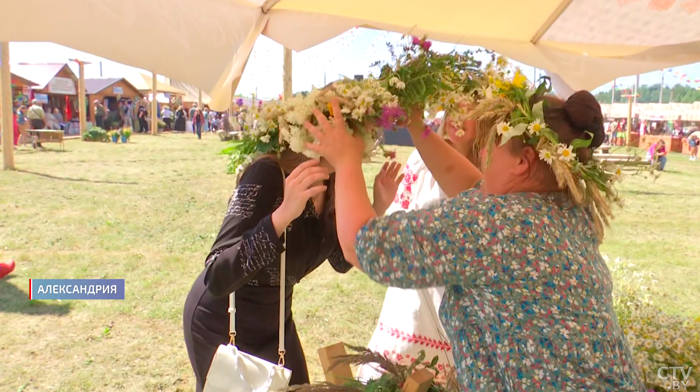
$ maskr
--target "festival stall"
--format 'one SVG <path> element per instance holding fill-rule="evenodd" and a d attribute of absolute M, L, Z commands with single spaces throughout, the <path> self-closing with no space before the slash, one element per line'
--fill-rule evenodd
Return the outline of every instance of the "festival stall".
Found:
<path fill-rule="evenodd" d="M 124 78 L 112 78 L 110 79 L 86 79 L 85 84 L 87 99 L 89 117 L 90 121 L 94 122 L 95 114 L 95 105 L 92 103 L 96 100 L 102 102 L 104 106 L 111 109 L 118 106 L 119 102 L 129 100 L 135 102 L 143 98 L 144 94 Z"/>
<path fill-rule="evenodd" d="M 36 99 L 44 105 L 45 109 L 51 109 L 58 108 L 65 122 L 68 123 L 72 120 L 78 118 L 78 105 L 77 92 L 78 78 L 68 65 L 59 63 L 51 64 L 12 64 L 11 67 L 13 73 L 35 84 L 32 88 L 30 94 L 29 101 Z"/>
<path fill-rule="evenodd" d="M 26 106 L 30 104 L 31 89 L 38 84 L 14 74 L 11 74 L 12 94 L 14 106 L 15 108 L 24 105 Z"/>

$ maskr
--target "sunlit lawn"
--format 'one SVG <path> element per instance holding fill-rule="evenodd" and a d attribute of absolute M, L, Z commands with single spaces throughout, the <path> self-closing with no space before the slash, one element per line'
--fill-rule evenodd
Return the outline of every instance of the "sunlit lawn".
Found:
<path fill-rule="evenodd" d="M 184 300 L 217 233 L 229 197 L 234 187 L 233 178 L 224 174 L 225 158 L 216 154 L 224 145 L 209 134 L 200 142 L 191 135 L 135 136 L 128 145 L 68 141 L 65 152 L 57 152 L 52 144 L 48 152 L 20 151 L 16 153 L 17 172 L 0 172 L 0 258 L 17 260 L 17 271 L 0 282 L 0 391 L 192 391 L 194 383 L 183 341 L 181 316 Z M 668 311 L 700 316 L 700 211 L 700 162 L 689 162 L 686 157 L 673 155 L 667 166 L 668 172 L 655 181 L 629 177 L 622 187 L 627 204 L 610 231 L 602 251 L 656 272 L 661 290 L 677 298 L 663 300 Z M 341 340 L 360 345 L 367 343 L 376 324 L 385 290 L 356 271 L 341 276 L 324 266 L 297 285 L 294 312 L 314 380 L 322 377 L 315 349 Z M 28 301 L 28 278 L 125 278 L 127 290 L 125 301 Z M 368 186 L 381 164 L 366 165 Z M 399 159 L 405 161 L 412 149 L 399 148 Z"/>

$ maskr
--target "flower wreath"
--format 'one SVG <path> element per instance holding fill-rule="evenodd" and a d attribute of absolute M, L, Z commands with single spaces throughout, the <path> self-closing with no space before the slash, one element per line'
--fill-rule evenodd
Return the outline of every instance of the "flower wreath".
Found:
<path fill-rule="evenodd" d="M 238 174 L 260 154 L 279 154 L 287 149 L 314 158 L 319 158 L 318 154 L 306 148 L 306 144 L 314 142 L 314 138 L 307 130 L 304 125 L 307 120 L 316 125 L 317 120 L 313 114 L 313 108 L 319 109 L 325 116 L 333 115 L 330 102 L 333 97 L 339 98 L 342 115 L 348 126 L 349 131 L 364 138 L 366 147 L 365 158 L 369 158 L 375 149 L 383 150 L 385 156 L 393 157 L 396 153 L 385 151 L 382 142 L 382 118 L 398 110 L 398 99 L 372 77 L 361 81 L 346 79 L 339 80 L 321 89 L 314 88 L 309 94 L 298 94 L 290 99 L 279 101 L 269 101 L 257 106 L 252 106 L 244 113 L 242 134 L 240 140 L 233 140 L 231 146 L 221 152 L 230 156 L 227 172 L 231 174 Z"/>
<path fill-rule="evenodd" d="M 486 133 L 477 136 L 477 144 L 487 148 L 487 164 L 497 137 L 500 136 L 500 146 L 515 137 L 522 137 L 524 141 L 539 153 L 539 158 L 549 164 L 553 171 L 560 189 L 566 189 L 575 203 L 590 207 L 594 216 L 595 227 L 599 238 L 603 238 L 604 228 L 613 217 L 611 204 L 622 204 L 614 184 L 621 180 L 621 167 L 592 158 L 583 164 L 577 157 L 577 149 L 590 147 L 593 133 L 585 132 L 590 138 L 573 140 L 570 144 L 561 143 L 557 133 L 547 127 L 544 116 L 544 106 L 547 101 L 541 101 L 531 106 L 530 101 L 533 96 L 541 96 L 551 92 L 551 84 L 548 77 L 542 78 L 542 83 L 530 89 L 520 71 L 516 73 L 511 81 L 496 80 L 489 88 L 488 96 L 482 100 L 471 114 L 471 118 L 493 124 Z"/>

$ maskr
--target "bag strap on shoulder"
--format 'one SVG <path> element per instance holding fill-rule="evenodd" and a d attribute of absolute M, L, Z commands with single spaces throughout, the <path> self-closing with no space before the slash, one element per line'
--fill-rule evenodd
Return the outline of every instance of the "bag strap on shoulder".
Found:
<path fill-rule="evenodd" d="M 284 368 L 285 364 L 285 338 L 286 294 L 286 269 L 287 227 L 282 235 L 283 241 L 283 251 L 280 257 L 280 301 L 279 314 L 279 339 L 278 352 L 279 356 L 278 365 Z M 230 327 L 229 332 L 230 340 L 230 344 L 235 345 L 236 330 L 235 323 L 235 292 L 229 293 L 229 305 L 228 310 L 230 317 Z M 286 176 L 281 166 L 279 167 L 282 174 L 282 188 L 284 193 Z"/>

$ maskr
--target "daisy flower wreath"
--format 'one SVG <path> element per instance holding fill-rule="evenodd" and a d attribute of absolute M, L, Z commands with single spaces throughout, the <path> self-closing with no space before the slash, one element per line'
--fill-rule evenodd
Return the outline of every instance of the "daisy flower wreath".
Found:
<path fill-rule="evenodd" d="M 221 155 L 229 155 L 229 161 L 227 167 L 227 174 L 238 174 L 259 155 L 266 154 L 276 154 L 282 151 L 283 147 L 279 139 L 279 126 L 278 119 L 280 115 L 284 113 L 285 108 L 280 101 L 269 101 L 257 106 L 253 105 L 244 112 L 243 125 L 240 139 L 231 141 L 230 146 L 221 151 Z"/>
<path fill-rule="evenodd" d="M 232 145 L 221 152 L 230 156 L 227 173 L 238 174 L 260 154 L 278 154 L 287 149 L 303 154 L 311 158 L 319 158 L 318 154 L 306 148 L 306 143 L 314 142 L 313 136 L 306 130 L 304 123 L 309 120 L 316 125 L 316 119 L 312 109 L 317 108 L 326 115 L 333 115 L 330 102 L 333 97 L 339 97 L 342 114 L 350 132 L 363 137 L 366 145 L 365 158 L 369 158 L 375 149 L 383 150 L 385 156 L 394 158 L 395 152 L 385 151 L 381 141 L 383 132 L 382 121 L 398 111 L 398 98 L 382 87 L 377 79 L 369 78 L 362 81 L 343 79 L 321 89 L 315 89 L 306 95 L 298 94 L 290 99 L 279 101 L 270 101 L 260 105 L 250 107 L 245 114 L 241 140 L 232 141 Z"/>
<path fill-rule="evenodd" d="M 619 166 L 597 160 L 593 158 L 584 163 L 577 158 L 577 149 L 588 148 L 592 141 L 592 133 L 586 132 L 589 138 L 573 140 L 570 144 L 561 143 L 556 132 L 547 127 L 544 116 L 545 100 L 530 106 L 530 99 L 534 96 L 542 96 L 552 91 L 549 78 L 544 77 L 539 85 L 530 89 L 519 72 L 517 72 L 511 81 L 497 81 L 491 88 L 491 97 L 484 98 L 471 113 L 471 118 L 494 125 L 485 133 L 478 135 L 476 143 L 487 147 L 487 165 L 490 160 L 492 150 L 498 137 L 500 137 L 500 145 L 507 143 L 511 138 L 520 137 L 537 151 L 540 159 L 549 164 L 556 177 L 559 188 L 567 191 L 575 203 L 589 207 L 593 214 L 597 236 L 602 239 L 605 227 L 613 217 L 612 204 L 622 205 L 615 185 L 621 178 L 621 170 Z"/>

